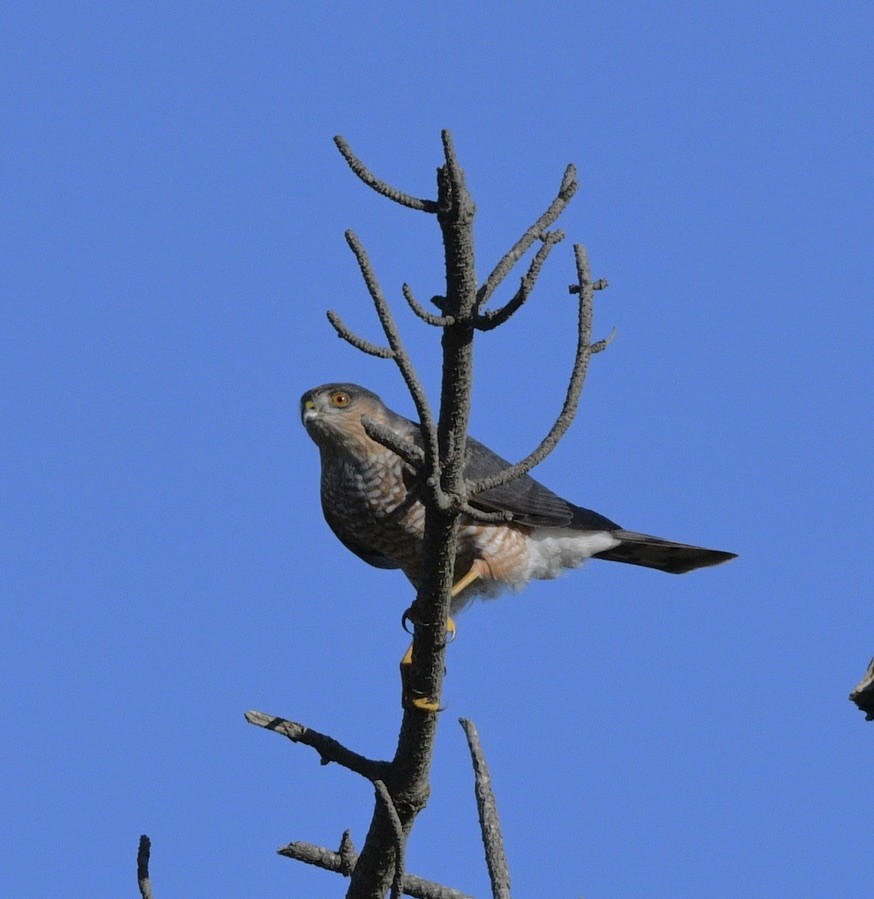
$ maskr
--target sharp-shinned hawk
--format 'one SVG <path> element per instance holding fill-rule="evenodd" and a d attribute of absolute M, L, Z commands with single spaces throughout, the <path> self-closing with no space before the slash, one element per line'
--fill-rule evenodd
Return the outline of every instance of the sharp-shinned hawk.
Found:
<path fill-rule="evenodd" d="M 566 501 L 527 475 L 479 494 L 470 503 L 478 510 L 510 512 L 512 519 L 506 523 L 484 523 L 461 517 L 455 570 L 458 580 L 451 607 L 453 614 L 477 595 L 492 597 L 509 588 L 520 588 L 533 579 L 555 578 L 562 570 L 577 567 L 590 557 L 633 564 L 678 574 L 734 559 L 736 554 L 678 543 L 626 530 L 602 515 Z M 331 383 L 307 391 L 300 400 L 302 421 L 321 454 L 321 498 L 324 515 L 333 532 L 348 549 L 370 564 L 382 568 L 400 568 L 415 587 L 419 584 L 425 514 L 412 468 L 395 453 L 368 437 L 361 420 L 366 416 L 420 447 L 424 444 L 418 425 L 388 409 L 374 393 L 352 383 Z M 510 464 L 475 439 L 468 438 L 466 475 L 470 480 L 494 475 Z"/>

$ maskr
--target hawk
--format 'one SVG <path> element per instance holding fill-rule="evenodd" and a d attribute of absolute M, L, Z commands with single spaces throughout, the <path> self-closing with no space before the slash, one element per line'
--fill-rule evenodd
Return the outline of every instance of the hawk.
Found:
<path fill-rule="evenodd" d="M 734 559 L 736 554 L 689 545 L 627 530 L 600 514 L 563 499 L 526 474 L 506 484 L 476 495 L 469 503 L 479 511 L 511 513 L 512 519 L 503 523 L 484 523 L 462 516 L 459 526 L 451 615 L 478 596 L 493 597 L 508 588 L 521 588 L 533 579 L 549 579 L 592 558 L 626 563 L 678 574 Z M 364 561 L 379 568 L 400 569 L 417 589 L 419 585 L 425 515 L 413 468 L 395 453 L 368 437 L 361 420 L 366 416 L 420 447 L 424 444 L 419 425 L 388 409 L 374 392 L 350 383 L 330 383 L 309 390 L 301 397 L 301 417 L 306 430 L 321 451 L 321 499 L 325 520 L 340 541 Z M 468 437 L 466 475 L 470 480 L 494 475 L 510 464 L 477 440 Z"/>

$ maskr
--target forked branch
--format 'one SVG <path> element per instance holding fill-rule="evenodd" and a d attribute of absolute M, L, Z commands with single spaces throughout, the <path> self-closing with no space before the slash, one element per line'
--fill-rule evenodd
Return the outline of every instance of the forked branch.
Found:
<path fill-rule="evenodd" d="M 589 262 L 585 248 L 580 244 L 574 246 L 578 280 L 578 339 L 574 363 L 563 407 L 552 427 L 536 449 L 520 462 L 510 466 L 493 476 L 480 479 L 468 484 L 469 495 L 473 498 L 478 494 L 505 484 L 526 474 L 547 457 L 564 435 L 575 417 L 591 356 L 604 350 L 612 340 L 612 336 L 591 345 L 593 306 L 593 287 Z"/>
<path fill-rule="evenodd" d="M 502 307 L 496 310 L 488 310 L 478 315 L 474 326 L 483 331 L 491 330 L 507 321 L 528 300 L 539 276 L 541 269 L 553 247 L 563 239 L 565 235 L 561 230 L 551 232 L 546 232 L 540 238 L 542 244 L 533 258 L 517 292 L 511 300 Z"/>
<path fill-rule="evenodd" d="M 346 877 L 350 877 L 355 868 L 358 858 L 350 839 L 348 830 L 342 836 L 339 852 L 298 840 L 277 850 L 279 855 L 319 867 Z M 473 899 L 468 894 L 410 874 L 404 874 L 401 880 L 401 888 L 404 895 L 425 899 Z"/>
<path fill-rule="evenodd" d="M 545 231 L 558 219 L 578 188 L 575 168 L 571 163 L 564 173 L 558 194 L 549 207 L 526 231 L 495 267 L 478 291 L 477 307 L 480 311 L 489 300 L 496 289 L 516 264 L 537 240 L 542 238 Z"/>

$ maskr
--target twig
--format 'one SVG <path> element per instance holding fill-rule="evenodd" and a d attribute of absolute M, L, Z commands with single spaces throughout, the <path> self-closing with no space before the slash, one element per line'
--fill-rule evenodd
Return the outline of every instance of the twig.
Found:
<path fill-rule="evenodd" d="M 617 333 L 617 329 L 614 327 L 611 331 L 610 335 L 607 337 L 595 342 L 589 346 L 589 350 L 590 356 L 604 351 L 613 341 Z"/>
<path fill-rule="evenodd" d="M 277 850 L 279 855 L 319 867 L 323 869 L 349 877 L 357 864 L 358 858 L 353 849 L 350 854 L 351 841 L 347 842 L 348 830 L 338 852 L 299 840 Z M 421 899 L 473 899 L 468 894 L 410 874 L 404 874 L 401 882 L 403 894 Z"/>
<path fill-rule="evenodd" d="M 412 293 L 412 289 L 405 282 L 402 286 L 403 295 L 415 315 L 427 323 L 434 326 L 443 327 L 454 323 L 454 319 L 450 316 L 436 315 L 430 312 L 422 306 Z M 433 303 L 435 298 L 431 298 Z"/>
<path fill-rule="evenodd" d="M 482 309 L 499 285 L 518 261 L 528 250 L 559 217 L 577 190 L 576 171 L 574 165 L 569 165 L 564 173 L 558 194 L 550 206 L 524 234 L 500 261 L 479 289 L 477 299 L 477 308 Z"/>
<path fill-rule="evenodd" d="M 338 135 L 333 138 L 335 144 L 354 173 L 366 184 L 378 193 L 390 199 L 399 204 L 415 210 L 431 213 L 437 213 L 437 203 L 432 200 L 416 198 L 399 190 L 376 178 L 354 154 L 345 139 Z"/>
<path fill-rule="evenodd" d="M 320 756 L 323 765 L 334 762 L 372 781 L 384 779 L 389 771 L 389 763 L 369 759 L 347 748 L 331 737 L 310 729 L 301 724 L 253 710 L 245 713 L 246 720 L 251 724 L 279 733 L 294 742 L 309 746 L 315 749 Z"/>
<path fill-rule="evenodd" d="M 351 833 L 348 829 L 343 832 L 339 848 L 339 853 L 344 869 L 342 873 L 346 876 L 349 877 L 354 869 L 357 856 L 351 837 Z"/>
<path fill-rule="evenodd" d="M 865 674 L 861 680 L 850 694 L 849 699 L 855 703 L 859 709 L 865 713 L 867 721 L 874 720 L 874 658 L 872 658 Z"/>
<path fill-rule="evenodd" d="M 506 523 L 513 520 L 513 514 L 505 510 L 494 512 L 487 512 L 476 508 L 465 502 L 461 510 L 464 515 L 472 520 L 487 524 Z"/>
<path fill-rule="evenodd" d="M 468 203 L 472 205 L 472 201 L 467 193 L 464 183 L 464 174 L 458 162 L 451 133 L 448 129 L 442 129 L 441 134 L 441 140 L 443 147 L 445 163 L 444 169 L 448 183 L 452 189 L 451 195 L 445 198 L 460 209 Z M 449 208 L 449 204 L 444 201 L 443 212 Z M 438 212 L 440 204 L 438 199 Z"/>
<path fill-rule="evenodd" d="M 339 337 L 345 340 L 352 346 L 369 355 L 384 359 L 392 359 L 396 356 L 392 348 L 379 346 L 368 341 L 354 333 L 343 321 L 339 314 L 332 310 L 328 310 L 326 314 L 329 321 L 336 331 Z"/>
<path fill-rule="evenodd" d="M 593 291 L 598 291 L 605 290 L 609 285 L 608 279 L 601 278 L 591 284 L 591 286 Z M 571 294 L 580 294 L 580 285 L 578 284 L 572 284 L 568 286 L 568 292 Z"/>
<path fill-rule="evenodd" d="M 534 287 L 543 265 L 552 249 L 559 242 L 564 239 L 564 233 L 560 230 L 552 232 L 547 232 L 541 236 L 542 244 L 533 258 L 526 274 L 521 280 L 520 287 L 512 299 L 499 309 L 486 311 L 477 316 L 476 326 L 479 330 L 486 331 L 491 330 L 507 321 L 528 299 Z"/>
<path fill-rule="evenodd" d="M 141 899 L 153 899 L 153 895 L 150 882 L 149 868 L 151 841 L 147 835 L 141 835 L 139 842 L 137 856 L 137 874 L 139 890 L 141 895 Z"/>
<path fill-rule="evenodd" d="M 361 420 L 365 431 L 372 439 L 391 450 L 416 469 L 420 468 L 425 458 L 422 448 L 399 436 L 395 432 L 368 416 L 363 416 Z"/>
<path fill-rule="evenodd" d="M 470 751 L 475 778 L 475 792 L 482 836 L 492 888 L 493 899 L 510 899 L 510 875 L 504 848 L 499 819 L 488 767 L 484 756 L 475 725 L 468 719 L 460 718 L 459 722 L 465 731 Z"/>
<path fill-rule="evenodd" d="M 563 407 L 553 426 L 535 450 L 520 462 L 510 466 L 493 476 L 477 480 L 468 485 L 470 497 L 505 484 L 527 473 L 546 458 L 566 432 L 574 418 L 587 373 L 589 360 L 593 354 L 606 348 L 609 339 L 594 346 L 590 344 L 592 327 L 593 297 L 590 266 L 585 248 L 581 245 L 575 245 L 574 249 L 579 283 L 578 336 L 576 355 Z"/>
<path fill-rule="evenodd" d="M 396 842 L 395 851 L 395 875 L 393 879 L 390 899 L 400 899 L 405 866 L 405 850 L 406 836 L 396 808 L 388 789 L 382 781 L 375 781 L 374 786 L 377 800 L 382 806 L 389 820 L 393 830 Z"/>
<path fill-rule="evenodd" d="M 438 472 L 438 445 L 436 428 L 426 395 L 409 356 L 404 346 L 390 310 L 363 245 L 353 231 L 347 230 L 346 235 L 347 242 L 355 255 L 360 269 L 393 354 L 393 358 L 401 373 L 416 406 L 425 442 L 425 458 L 429 473 Z"/>
<path fill-rule="evenodd" d="M 354 861 L 357 861 L 357 855 L 353 856 L 352 869 L 348 869 L 348 854 L 344 857 L 341 853 L 304 841 L 295 841 L 277 849 L 277 854 L 303 862 L 348 877 L 354 869 Z"/>

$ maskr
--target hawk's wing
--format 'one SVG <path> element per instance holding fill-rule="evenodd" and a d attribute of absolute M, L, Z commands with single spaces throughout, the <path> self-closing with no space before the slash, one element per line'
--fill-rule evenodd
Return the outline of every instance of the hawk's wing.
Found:
<path fill-rule="evenodd" d="M 602 531 L 619 529 L 619 525 L 596 512 L 576 506 L 561 498 L 529 475 L 524 475 L 508 483 L 477 495 L 471 502 L 474 507 L 486 511 L 506 511 L 512 513 L 514 523 L 537 527 L 568 527 L 573 529 Z M 510 463 L 473 438 L 468 437 L 467 444 L 468 460 L 465 473 L 470 481 L 493 475 L 508 467 Z"/>
<path fill-rule="evenodd" d="M 619 525 L 596 512 L 575 505 L 563 499 L 530 476 L 526 474 L 506 484 L 479 494 L 471 500 L 471 505 L 485 512 L 506 511 L 512 514 L 514 523 L 531 527 L 564 527 L 586 531 L 611 531 L 619 529 Z M 469 435 L 467 439 L 467 462 L 465 473 L 467 480 L 475 480 L 496 474 L 512 464 Z M 402 426 L 406 436 L 421 448 L 424 444 L 419 425 L 400 416 L 396 417 L 405 425 L 396 424 L 399 431 Z"/>

